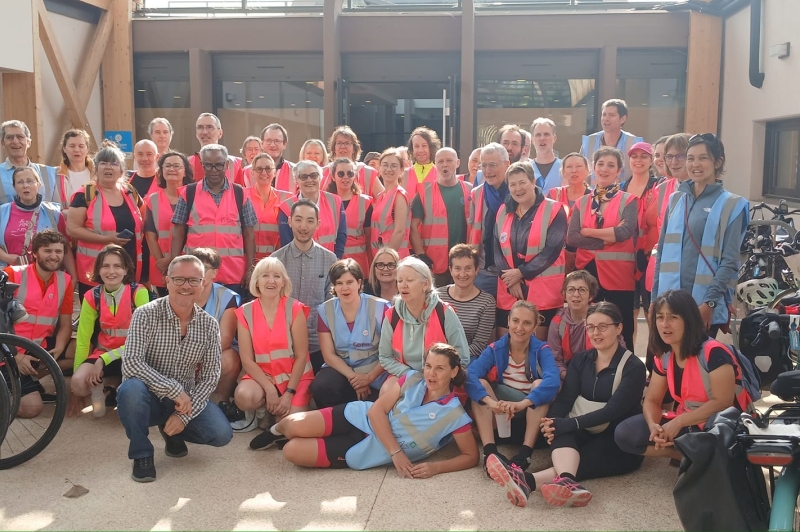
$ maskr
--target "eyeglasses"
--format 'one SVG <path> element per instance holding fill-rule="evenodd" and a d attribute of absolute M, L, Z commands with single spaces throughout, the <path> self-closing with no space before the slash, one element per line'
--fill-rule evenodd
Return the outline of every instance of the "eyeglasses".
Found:
<path fill-rule="evenodd" d="M 111 167 L 115 168 L 120 166 L 120 162 L 118 161 L 100 161 L 102 162 L 98 162 L 97 166 L 99 167 L 103 166 L 107 167 Z"/>
<path fill-rule="evenodd" d="M 381 270 L 387 270 L 391 271 L 395 270 L 397 266 L 397 262 L 382 263 L 384 262 L 378 262 L 374 265 L 376 269 Z"/>
<path fill-rule="evenodd" d="M 181 163 L 167 163 L 162 166 L 163 169 L 166 170 L 174 169 L 175 170 L 183 169 L 184 167 L 185 166 Z"/>
<path fill-rule="evenodd" d="M 349 147 L 353 146 L 353 143 L 349 141 L 338 141 L 336 142 L 335 142 L 334 146 L 338 148 L 339 147 Z"/>
<path fill-rule="evenodd" d="M 598 229 L 602 229 L 604 224 L 604 217 L 600 214 L 599 213 L 596 217 L 595 222 L 595 227 Z"/>
<path fill-rule="evenodd" d="M 265 139 L 261 142 L 266 145 L 279 145 L 284 143 L 284 141 L 283 140 Z"/>
<path fill-rule="evenodd" d="M 170 279 L 173 284 L 177 286 L 182 286 L 188 283 L 190 287 L 199 287 L 203 280 L 202 278 L 188 277 L 171 277 Z"/>
<path fill-rule="evenodd" d="M 319 178 L 320 175 L 319 172 L 311 172 L 313 173 L 305 174 L 298 174 L 296 178 L 299 181 L 305 181 L 309 179 L 315 180 Z"/>
<path fill-rule="evenodd" d="M 589 292 L 588 288 L 584 287 L 568 287 L 566 290 L 566 294 L 571 295 L 575 294 L 576 292 L 582 296 L 588 294 Z"/>
<path fill-rule="evenodd" d="M 225 169 L 226 163 L 218 163 L 214 164 L 208 163 L 202 163 L 202 168 L 207 171 L 215 170 L 217 171 L 221 171 Z"/>
<path fill-rule="evenodd" d="M 686 156 L 685 154 L 681 154 L 677 155 L 669 154 L 670 155 L 665 155 L 664 158 L 667 162 L 671 162 L 674 160 L 678 162 L 684 161 L 686 160 Z"/>
<path fill-rule="evenodd" d="M 213 131 L 219 129 L 214 125 L 197 125 L 196 127 L 196 131 Z"/>
<path fill-rule="evenodd" d="M 337 171 L 336 175 L 340 178 L 344 178 L 346 175 L 348 178 L 352 178 L 355 176 L 355 172 L 351 170 L 347 171 Z"/>
<path fill-rule="evenodd" d="M 605 333 L 610 327 L 619 325 L 619 322 L 612 322 L 608 323 L 600 324 L 596 326 L 592 325 L 586 325 L 585 327 L 586 331 L 590 334 L 594 333 L 595 329 L 601 333 Z"/>
<path fill-rule="evenodd" d="M 379 167 L 383 170 L 396 170 L 400 169 L 401 165 L 397 163 L 381 163 Z"/>
<path fill-rule="evenodd" d="M 490 169 L 494 169 L 498 167 L 500 163 L 493 162 L 491 163 L 481 163 L 479 167 L 483 170 Z"/>
<path fill-rule="evenodd" d="M 252 171 L 258 174 L 272 173 L 275 169 L 275 167 L 267 166 L 265 167 L 252 167 Z"/>
<path fill-rule="evenodd" d="M 20 181 L 16 181 L 15 185 L 22 186 L 20 187 L 30 186 L 32 187 L 37 185 L 38 183 L 37 181 L 33 180 L 18 180 Z"/>
<path fill-rule="evenodd" d="M 502 142 L 503 147 L 508 147 L 510 146 L 516 148 L 521 147 L 521 143 L 516 141 L 509 141 L 507 140 Z"/>

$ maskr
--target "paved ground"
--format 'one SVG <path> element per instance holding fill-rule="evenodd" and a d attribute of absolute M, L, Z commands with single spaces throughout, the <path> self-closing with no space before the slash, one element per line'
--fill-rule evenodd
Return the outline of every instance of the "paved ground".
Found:
<path fill-rule="evenodd" d="M 307 470 L 286 463 L 278 450 L 250 451 L 247 444 L 255 433 L 236 435 L 229 446 L 219 449 L 189 445 L 189 456 L 180 459 L 166 458 L 157 430 L 150 431 L 156 450 L 157 482 L 139 485 L 130 479 L 131 462 L 126 458 L 127 440 L 114 410 L 98 421 L 89 414 L 66 421 L 53 443 L 40 456 L 13 470 L 1 471 L 0 530 L 76 529 L 173 530 L 191 529 L 228 530 L 350 529 L 423 530 L 675 530 L 681 528 L 670 493 L 678 471 L 660 460 L 646 460 L 642 468 L 631 475 L 587 482 L 595 497 L 588 507 L 579 509 L 552 509 L 535 493 L 526 509 L 517 508 L 507 502 L 504 490 L 496 486 L 479 468 L 422 480 L 399 479 L 392 467 L 360 472 Z M 86 487 L 90 492 L 76 500 L 63 497 L 71 482 Z M 548 465 L 548 452 L 536 450 L 532 470 Z M 439 459 L 457 451 L 453 446 L 433 458 Z"/>

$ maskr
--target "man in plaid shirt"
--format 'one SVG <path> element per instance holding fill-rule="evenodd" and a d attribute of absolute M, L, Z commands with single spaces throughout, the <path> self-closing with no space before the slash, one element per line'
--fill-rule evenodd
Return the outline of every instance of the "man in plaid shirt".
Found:
<path fill-rule="evenodd" d="M 144 305 L 135 311 L 130 325 L 122 364 L 123 382 L 118 390 L 118 415 L 130 441 L 128 456 L 134 460 L 132 478 L 139 483 L 155 481 L 154 448 L 148 437 L 150 426 L 158 426 L 165 443 L 165 455 L 176 458 L 186 456 L 188 451 L 185 441 L 224 447 L 232 438 L 232 428 L 219 407 L 208 400 L 218 383 L 221 369 L 221 344 L 219 327 L 215 319 L 193 302 L 203 286 L 204 265 L 194 256 L 178 256 L 170 263 L 166 279 L 169 295 Z"/>

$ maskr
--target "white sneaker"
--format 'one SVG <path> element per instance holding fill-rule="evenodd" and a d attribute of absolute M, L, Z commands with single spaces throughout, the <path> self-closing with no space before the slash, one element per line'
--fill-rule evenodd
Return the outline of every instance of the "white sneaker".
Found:
<path fill-rule="evenodd" d="M 92 387 L 91 392 L 91 399 L 93 408 L 92 413 L 94 417 L 101 417 L 105 415 L 106 410 L 104 389 L 102 383 Z"/>
<path fill-rule="evenodd" d="M 258 419 L 255 411 L 245 411 L 245 418 L 231 423 L 230 424 L 234 432 L 239 433 L 244 433 L 252 431 L 256 429 L 258 425 Z"/>

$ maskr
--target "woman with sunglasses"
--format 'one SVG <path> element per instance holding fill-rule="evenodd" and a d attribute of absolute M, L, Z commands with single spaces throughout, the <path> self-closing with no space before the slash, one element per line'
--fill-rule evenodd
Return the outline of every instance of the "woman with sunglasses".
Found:
<path fill-rule="evenodd" d="M 686 168 L 690 178 L 678 186 L 677 191 L 670 197 L 667 215 L 659 239 L 653 287 L 653 297 L 670 290 L 682 289 L 690 292 L 698 306 L 704 327 L 713 339 L 720 328 L 726 329 L 730 318 L 729 306 L 733 300 L 733 292 L 740 264 L 740 248 L 749 220 L 748 201 L 724 189 L 721 179 L 725 160 L 724 146 L 715 134 L 697 134 L 690 138 L 686 155 Z"/>
<path fill-rule="evenodd" d="M 552 467 L 533 473 L 526 472 L 517 465 L 504 460 L 501 455 L 493 454 L 486 460 L 487 472 L 495 482 L 506 488 L 508 499 L 517 506 L 525 506 L 532 491 L 540 491 L 546 503 L 552 506 L 585 506 L 592 498 L 591 492 L 580 483 L 586 480 L 627 474 L 639 468 L 643 460 L 642 456 L 626 452 L 615 442 L 615 429 L 621 422 L 642 412 L 641 399 L 645 384 L 645 365 L 619 342 L 619 336 L 622 331 L 620 310 L 612 303 L 602 302 L 589 308 L 585 326 L 594 348 L 576 354 L 568 368 L 565 382 L 542 421 L 541 430 L 551 448 Z"/>
<path fill-rule="evenodd" d="M 332 159 L 340 159 L 344 158 L 354 162 L 357 182 L 362 192 L 371 198 L 375 198 L 385 189 L 378 178 L 378 173 L 371 167 L 359 161 L 362 153 L 362 146 L 355 132 L 348 126 L 338 126 L 328 140 L 328 150 Z M 332 165 L 323 169 L 323 188 L 327 188 L 332 172 Z"/>
<path fill-rule="evenodd" d="M 350 258 L 354 259 L 364 271 L 368 270 L 371 260 L 371 254 L 372 250 L 368 243 L 371 239 L 372 200 L 369 196 L 362 194 L 360 186 L 356 180 L 355 164 L 350 159 L 338 158 L 331 165 L 331 178 L 326 190 L 330 193 L 335 194 L 340 198 L 345 214 L 347 236 L 344 253 Z"/>
<path fill-rule="evenodd" d="M 323 170 L 315 161 L 300 161 L 292 167 L 293 176 L 298 185 L 298 192 L 280 204 L 280 212 L 278 216 L 278 223 L 281 246 L 285 246 L 294 239 L 289 223 L 292 205 L 301 198 L 306 199 L 316 204 L 319 209 L 319 223 L 313 237 L 319 245 L 332 252 L 340 259 L 344 254 L 347 238 L 347 228 L 345 212 L 341 199 L 338 195 L 319 189 Z"/>
<path fill-rule="evenodd" d="M 622 313 L 622 332 L 626 346 L 633 348 L 634 315 L 633 311 L 636 267 L 635 254 L 639 212 L 637 197 L 621 190 L 618 181 L 624 167 L 623 154 L 615 148 L 604 146 L 594 152 L 593 165 L 596 187 L 592 194 L 580 197 L 572 211 L 566 244 L 577 249 L 575 267 L 589 271 L 598 280 L 599 288 L 597 299 L 613 302 Z"/>
<path fill-rule="evenodd" d="M 373 252 L 384 247 L 389 247 L 397 251 L 401 259 L 409 255 L 410 219 L 408 195 L 400 183 L 403 173 L 403 164 L 402 155 L 397 148 L 389 148 L 382 153 L 379 158 L 379 173 L 385 187 L 384 191 L 377 195 L 373 206 L 372 227 L 370 243 Z"/>
<path fill-rule="evenodd" d="M 254 234 L 255 242 L 255 259 L 256 263 L 262 259 L 271 255 L 280 245 L 279 225 L 278 220 L 281 204 L 289 198 L 289 193 L 275 189 L 272 185 L 275 175 L 275 163 L 271 156 L 266 153 L 259 153 L 253 159 L 250 168 L 252 178 L 251 185 L 245 189 L 246 196 L 249 197 L 258 219 L 258 224 L 255 228 Z"/>
<path fill-rule="evenodd" d="M 396 278 L 396 271 L 400 256 L 394 249 L 387 247 L 382 247 L 375 254 L 364 291 L 367 295 L 373 295 L 391 301 L 398 295 L 398 290 Z"/>

